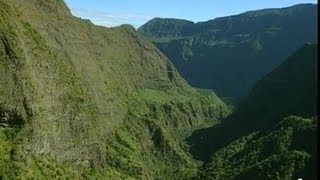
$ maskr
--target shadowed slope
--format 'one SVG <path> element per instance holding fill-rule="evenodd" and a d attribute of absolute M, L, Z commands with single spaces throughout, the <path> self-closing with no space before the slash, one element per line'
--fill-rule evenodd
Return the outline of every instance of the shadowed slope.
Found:
<path fill-rule="evenodd" d="M 188 139 L 192 146 L 192 154 L 197 158 L 207 162 L 202 175 L 210 179 L 213 177 L 227 179 L 236 177 L 246 179 L 255 177 L 264 178 L 289 179 L 300 174 L 304 177 L 309 177 L 315 180 L 316 170 L 316 128 L 317 124 L 316 119 L 317 105 L 316 101 L 317 97 L 317 45 L 305 45 L 292 55 L 283 63 L 277 68 L 257 83 L 247 99 L 240 104 L 233 114 L 228 117 L 220 124 L 206 129 L 202 129 L 195 132 Z M 310 119 L 300 118 L 306 117 Z"/>
<path fill-rule="evenodd" d="M 191 85 L 202 88 L 212 89 L 228 101 L 238 103 L 240 99 L 248 95 L 255 82 L 271 71 L 283 62 L 283 60 L 307 42 L 316 42 L 317 36 L 317 5 L 313 4 L 301 4 L 286 8 L 274 9 L 269 9 L 252 11 L 237 15 L 213 19 L 205 22 L 194 23 L 183 20 L 155 18 L 139 28 L 138 31 L 157 46 L 161 51 L 169 57 L 183 76 Z"/>

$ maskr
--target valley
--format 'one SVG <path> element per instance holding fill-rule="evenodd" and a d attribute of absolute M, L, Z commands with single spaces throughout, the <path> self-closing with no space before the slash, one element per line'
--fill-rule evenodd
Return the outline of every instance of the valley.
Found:
<path fill-rule="evenodd" d="M 175 19 L 154 19 L 138 29 L 126 24 L 109 28 L 95 25 L 91 21 L 74 16 L 64 0 L 0 0 L 0 179 L 172 179 L 295 179 L 301 177 L 308 179 L 316 179 L 317 87 L 317 67 L 318 59 L 316 39 L 316 4 L 306 4 L 280 9 L 259 10 L 230 17 L 216 19 L 201 23 Z"/>

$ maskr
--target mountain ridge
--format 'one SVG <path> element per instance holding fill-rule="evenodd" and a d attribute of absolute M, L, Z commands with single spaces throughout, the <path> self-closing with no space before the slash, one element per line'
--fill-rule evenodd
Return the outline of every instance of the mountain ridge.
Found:
<path fill-rule="evenodd" d="M 247 95 L 255 82 L 276 67 L 288 56 L 307 42 L 315 43 L 317 36 L 316 29 L 317 9 L 317 5 L 313 4 L 301 4 L 285 8 L 261 10 L 211 20 L 201 23 L 186 25 L 188 30 L 179 30 L 180 26 L 174 27 L 175 21 L 169 19 L 155 22 L 151 21 L 140 27 L 138 31 L 157 46 L 175 65 L 184 78 L 193 86 L 208 89 L 213 89 L 220 97 L 233 99 L 236 104 Z M 168 26 L 165 24 L 173 24 Z"/>
<path fill-rule="evenodd" d="M 313 6 L 318 4 L 312 3 L 300 3 L 295 5 L 283 7 L 277 8 L 266 8 L 254 10 L 251 10 L 236 14 L 232 15 L 223 16 L 210 19 L 211 20 L 199 21 L 194 21 L 181 18 L 173 18 L 159 17 L 155 17 L 149 21 L 158 20 L 176 20 L 188 22 L 195 24 L 200 23 L 205 23 L 209 21 L 213 21 L 217 19 L 224 18 L 232 17 L 235 16 L 244 15 L 252 13 L 254 13 L 262 11 L 268 11 L 279 10 L 288 9 L 296 7 L 305 6 Z M 137 28 L 139 28 L 143 26 L 142 24 L 141 26 Z"/>

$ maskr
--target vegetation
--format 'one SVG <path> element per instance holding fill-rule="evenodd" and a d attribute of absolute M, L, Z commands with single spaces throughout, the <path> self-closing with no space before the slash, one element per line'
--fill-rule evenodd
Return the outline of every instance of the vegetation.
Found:
<path fill-rule="evenodd" d="M 150 43 L 146 41 L 128 24 L 115 28 L 96 27 L 88 21 L 73 17 L 62 0 L 30 0 L 26 1 L 14 0 L 5 0 L 0 2 L 0 179 L 147 179 L 176 179 L 194 176 L 200 163 L 193 159 L 188 152 L 188 146 L 183 140 L 196 129 L 217 123 L 230 112 L 226 105 L 211 91 L 198 90 L 190 87 L 167 58 Z"/>
<path fill-rule="evenodd" d="M 229 108 L 210 90 L 192 88 L 180 75 L 169 59 L 130 26 L 126 25 L 114 28 L 107 28 L 93 25 L 90 21 L 73 17 L 62 0 L 1 0 L 0 5 L 0 179 L 248 179 L 252 178 L 265 179 L 288 179 L 297 177 L 314 178 L 316 170 L 316 160 L 315 133 L 317 124 L 315 119 L 316 75 L 317 45 L 307 45 L 258 83 L 249 97 L 232 114 Z M 192 33 L 194 23 L 186 21 L 172 22 L 167 20 L 166 27 L 175 29 L 160 36 L 161 41 L 168 42 L 167 36 L 184 39 L 185 44 L 193 44 L 194 38 L 185 39 L 184 34 Z M 191 48 L 183 48 L 185 60 L 196 55 Z M 255 41 L 256 49 L 261 48 L 258 41 Z"/>
<path fill-rule="evenodd" d="M 297 179 L 301 177 L 309 179 L 316 179 L 316 174 L 315 167 L 308 165 L 316 162 L 315 154 L 316 150 L 316 129 L 317 125 L 315 119 L 306 119 L 294 116 L 289 116 L 282 121 L 268 132 L 256 132 L 238 139 L 214 153 L 209 163 L 204 166 L 199 176 L 203 179 L 250 179 L 254 178 L 261 179 Z M 300 173 L 304 170 L 310 171 L 307 173 Z M 305 139 L 305 142 L 301 142 L 301 139 Z M 300 144 L 295 144 L 298 140 Z"/>
<path fill-rule="evenodd" d="M 304 46 L 291 56 L 277 68 L 257 83 L 247 99 L 241 103 L 239 107 L 229 116 L 219 124 L 206 129 L 201 129 L 193 133 L 188 139 L 192 146 L 191 151 L 195 158 L 206 161 L 199 174 L 200 179 L 296 179 L 300 177 L 308 179 L 316 179 L 316 145 L 317 111 L 316 107 L 317 87 L 317 45 L 309 45 Z"/>
<path fill-rule="evenodd" d="M 276 9 L 269 9 L 253 11 L 233 16 L 218 18 L 204 22 L 195 23 L 184 20 L 162 18 L 155 18 L 139 28 L 138 31 L 145 37 L 154 43 L 165 55 L 169 57 L 182 75 L 191 85 L 201 88 L 213 89 L 217 93 L 219 97 L 226 99 L 236 105 L 247 96 L 255 83 L 282 63 L 284 59 L 301 47 L 304 43 L 308 42 L 315 43 L 317 39 L 317 5 L 313 4 L 302 4 L 286 8 Z"/>

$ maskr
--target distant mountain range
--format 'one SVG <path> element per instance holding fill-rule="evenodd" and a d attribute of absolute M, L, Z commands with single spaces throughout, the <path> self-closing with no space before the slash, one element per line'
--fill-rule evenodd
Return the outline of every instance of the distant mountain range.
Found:
<path fill-rule="evenodd" d="M 275 9 L 267 9 L 247 12 L 242 14 L 226 17 L 218 18 L 204 22 L 195 23 L 184 20 L 164 18 L 155 18 L 139 28 L 138 31 L 157 46 L 174 64 L 182 75 L 191 85 L 202 88 L 213 89 L 218 95 L 226 100 L 237 102 L 248 94 L 254 83 L 279 65 L 288 56 L 307 42 L 317 42 L 317 5 L 313 4 L 301 4 L 285 8 Z"/>

